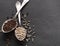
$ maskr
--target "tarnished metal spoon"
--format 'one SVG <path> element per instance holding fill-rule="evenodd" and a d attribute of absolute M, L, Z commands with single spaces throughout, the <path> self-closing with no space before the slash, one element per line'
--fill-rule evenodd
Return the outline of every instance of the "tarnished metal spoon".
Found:
<path fill-rule="evenodd" d="M 30 0 L 24 0 L 19 10 L 19 11 L 17 11 L 14 17 L 5 21 L 3 24 L 1 29 L 3 33 L 7 33 L 12 31 L 16 28 L 18 24 L 16 20 L 16 17 L 20 10 L 24 7 L 23 6 Z M 4 28 L 4 26 L 8 21 L 12 21 L 10 20 L 15 20 L 16 22 L 16 23 L 15 27 L 8 31 L 4 31 L 3 26 Z M 20 4 L 19 3 L 19 5 L 20 5 Z M 9 27 L 9 26 L 8 25 L 8 27 Z"/>
<path fill-rule="evenodd" d="M 21 24 L 21 18 L 20 11 L 18 15 L 19 23 L 19 27 L 16 28 L 15 33 L 16 38 L 20 41 L 23 41 L 26 37 L 27 31 Z M 20 5 L 16 4 L 16 8 L 18 12 L 19 11 L 19 7 L 21 7 L 30 0 L 23 0 L 23 1 L 22 5 Z M 18 1 L 16 2 L 20 4 L 20 2 Z"/>

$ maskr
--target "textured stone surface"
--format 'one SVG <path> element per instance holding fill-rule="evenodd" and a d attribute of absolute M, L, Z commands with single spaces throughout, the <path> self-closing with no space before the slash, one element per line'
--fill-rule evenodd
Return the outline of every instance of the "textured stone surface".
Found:
<path fill-rule="evenodd" d="M 36 37 L 34 42 L 33 43 L 31 42 L 28 43 L 28 46 L 60 46 L 60 0 L 30 0 L 30 2 L 24 7 L 22 11 L 24 13 L 28 13 L 26 12 L 30 13 L 28 15 L 28 19 L 31 19 L 32 17 L 31 23 L 31 27 L 34 23 L 35 26 L 34 31 L 36 32 L 36 36 L 38 37 Z M 15 14 L 16 13 L 15 6 L 15 2 L 18 0 L 0 0 L 0 28 L 2 24 L 4 21 L 5 21 L 7 16 L 11 17 L 12 15 L 11 16 L 12 12 L 11 13 L 12 9 L 14 12 L 13 13 Z M 11 42 L 10 46 L 20 46 L 20 45 L 17 40 L 13 37 L 11 37 L 11 41 L 9 42 Z M 1 33 L 0 34 L 0 46 L 5 46 L 5 39 L 4 41 L 5 36 Z M 14 16 L 14 15 L 13 15 L 13 16 Z"/>

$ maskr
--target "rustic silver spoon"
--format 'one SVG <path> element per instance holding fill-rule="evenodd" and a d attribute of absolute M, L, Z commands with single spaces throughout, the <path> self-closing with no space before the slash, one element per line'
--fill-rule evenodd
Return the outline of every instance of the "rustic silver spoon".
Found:
<path fill-rule="evenodd" d="M 16 38 L 20 41 L 22 41 L 26 38 L 27 32 L 27 31 L 21 24 L 21 18 L 20 11 L 18 15 L 19 23 L 19 27 L 16 28 L 15 33 Z M 16 8 L 18 12 L 19 11 L 19 7 L 21 7 L 21 5 L 16 4 Z M 30 1 L 28 0 L 24 0 L 22 4 L 25 2 Z M 18 3 L 20 4 L 19 0 Z"/>
<path fill-rule="evenodd" d="M 4 26 L 7 22 L 12 20 L 16 20 L 16 15 L 17 17 L 17 15 L 19 12 L 23 7 L 29 0 L 24 0 L 19 10 L 19 11 L 16 12 L 15 16 L 11 19 L 6 20 L 3 24 L 1 29 L 3 33 L 7 33 L 12 31 L 16 28 L 18 24 L 17 21 L 16 22 L 16 23 L 15 27 L 8 31 L 4 31 L 3 26 L 4 28 Z"/>

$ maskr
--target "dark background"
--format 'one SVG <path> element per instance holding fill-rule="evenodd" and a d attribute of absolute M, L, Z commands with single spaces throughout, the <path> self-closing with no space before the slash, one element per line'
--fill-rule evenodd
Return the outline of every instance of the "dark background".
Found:
<path fill-rule="evenodd" d="M 26 5 L 22 11 L 24 14 L 28 12 L 29 13 L 28 16 L 29 19 L 32 18 L 31 23 L 32 26 L 34 23 L 35 27 L 35 30 L 34 31 L 36 32 L 36 36 L 37 36 L 34 41 L 35 42 L 30 42 L 29 41 L 28 46 L 60 46 L 60 0 L 30 0 L 30 2 Z M 17 0 L 0 0 L 0 28 L 2 24 L 4 21 L 5 21 L 7 16 L 11 17 L 12 13 L 13 10 L 14 12 L 13 11 L 14 15 L 16 12 L 15 8 L 15 4 Z M 0 46 L 5 46 L 5 41 L 3 35 L 3 33 L 0 33 Z M 19 46 L 17 42 L 12 38 L 10 42 L 11 42 L 10 45 L 11 46 Z M 20 1 L 21 1 L 22 0 L 20 0 Z"/>

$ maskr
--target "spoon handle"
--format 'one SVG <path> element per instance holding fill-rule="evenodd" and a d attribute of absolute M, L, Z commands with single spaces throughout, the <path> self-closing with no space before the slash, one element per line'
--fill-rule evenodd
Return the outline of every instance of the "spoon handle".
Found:
<path fill-rule="evenodd" d="M 18 10 L 13 18 L 17 18 L 16 17 L 19 13 L 23 7 L 24 6 L 26 6 L 24 5 L 30 1 L 28 0 L 27 1 L 23 1 L 23 2 L 19 10 L 19 12 Z"/>
<path fill-rule="evenodd" d="M 19 11 L 18 17 L 19 25 L 21 25 L 21 15 Z"/>

